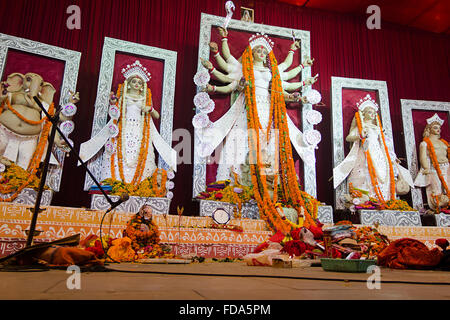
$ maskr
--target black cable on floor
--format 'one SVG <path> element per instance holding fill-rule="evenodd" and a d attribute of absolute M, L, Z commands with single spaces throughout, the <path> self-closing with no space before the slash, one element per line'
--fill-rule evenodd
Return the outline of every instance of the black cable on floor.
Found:
<path fill-rule="evenodd" d="M 221 277 L 234 277 L 257 278 L 270 278 L 298 280 L 320 280 L 324 281 L 353 282 L 368 282 L 364 279 L 344 279 L 328 278 L 308 277 L 286 276 L 262 275 L 246 275 L 224 274 L 212 274 L 200 273 L 178 272 L 151 271 L 142 271 L 122 270 L 112 269 L 106 267 L 108 270 L 117 272 L 128 273 L 143 273 L 152 274 L 175 275 L 204 276 Z M 381 283 L 411 284 L 428 285 L 445 285 L 450 286 L 450 283 L 440 282 L 430 282 L 410 281 L 388 280 L 381 280 Z"/>

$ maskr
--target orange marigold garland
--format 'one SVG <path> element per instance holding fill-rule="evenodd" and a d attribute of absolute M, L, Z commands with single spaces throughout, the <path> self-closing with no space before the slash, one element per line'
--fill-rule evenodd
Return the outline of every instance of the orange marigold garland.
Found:
<path fill-rule="evenodd" d="M 287 233 L 294 229 L 294 224 L 278 214 L 275 204 L 271 198 L 268 189 L 266 177 L 263 173 L 264 168 L 261 159 L 260 133 L 261 125 L 259 120 L 255 98 L 255 82 L 253 70 L 253 59 L 251 47 L 249 45 L 244 52 L 242 58 L 243 74 L 248 84 L 245 88 L 249 146 L 251 175 L 254 193 L 262 218 L 267 222 L 270 229 L 275 232 L 280 231 Z M 310 201 L 310 205 L 306 206 L 296 178 L 296 174 L 292 154 L 287 124 L 285 102 L 282 92 L 281 79 L 278 71 L 277 64 L 274 54 L 271 51 L 269 55 L 272 70 L 271 113 L 269 123 L 266 134 L 267 140 L 272 126 L 272 115 L 274 129 L 278 130 L 280 134 L 279 159 L 281 172 L 280 173 L 280 183 L 283 194 L 286 199 L 291 199 L 294 207 L 299 213 L 303 212 L 305 217 L 304 226 L 316 225 L 313 218 L 317 211 L 318 202 L 314 199 L 316 201 Z"/>
<path fill-rule="evenodd" d="M 388 209 L 389 209 L 381 191 L 378 181 L 374 165 L 369 151 L 367 150 L 365 153 L 372 185 L 374 189 L 376 196 L 379 202 Z M 377 113 L 377 119 L 380 129 L 383 144 L 388 161 L 389 166 L 390 182 L 390 195 L 392 200 L 395 200 L 395 179 L 394 174 L 393 167 L 387 146 L 382 128 L 380 119 Z M 362 137 L 362 121 L 358 111 L 356 112 L 355 117 L 360 136 Z M 364 144 L 366 138 L 362 138 L 360 143 Z"/>
<path fill-rule="evenodd" d="M 142 132 L 143 130 L 142 140 L 140 144 L 140 148 L 137 165 L 135 171 L 133 178 L 131 182 L 133 185 L 137 185 L 141 182 L 143 173 L 147 159 L 149 144 L 150 146 L 150 128 L 151 114 L 147 113 L 144 117 Z M 117 142 L 117 160 L 120 178 L 125 182 L 125 177 L 123 171 L 122 135 L 123 125 L 123 118 L 117 122 L 113 122 L 118 125 L 119 132 L 117 137 L 113 140 Z M 120 111 L 121 117 L 123 117 L 124 110 L 123 109 L 124 95 L 122 92 L 123 85 L 120 83 L 117 92 L 118 101 L 116 104 Z M 116 179 L 115 170 L 115 154 L 111 155 L 111 176 L 114 181 Z M 151 90 L 147 87 L 146 105 L 151 105 L 152 97 Z"/>

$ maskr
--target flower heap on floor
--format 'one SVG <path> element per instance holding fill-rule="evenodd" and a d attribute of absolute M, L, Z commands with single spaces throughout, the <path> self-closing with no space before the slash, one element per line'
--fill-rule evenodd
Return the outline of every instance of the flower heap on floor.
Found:
<path fill-rule="evenodd" d="M 105 258 L 109 261 L 116 262 L 131 262 L 138 261 L 142 259 L 163 258 L 174 258 L 170 248 L 159 244 L 160 241 L 158 228 L 152 219 L 152 210 L 150 206 L 144 205 L 137 214 L 132 217 L 128 222 L 126 228 L 123 232 L 123 238 L 113 239 L 109 237 L 103 237 L 103 246 L 107 252 L 106 256 L 99 238 L 95 236 L 89 236 L 82 244 L 87 250 L 95 253 L 98 258 Z"/>
<path fill-rule="evenodd" d="M 272 259 L 267 259 L 267 255 L 274 257 L 280 255 L 287 255 L 292 258 L 309 259 L 328 257 L 326 251 L 326 245 L 324 239 L 324 232 L 326 232 L 331 236 L 330 251 L 330 257 L 334 258 L 351 259 L 374 259 L 385 248 L 390 244 L 389 239 L 383 235 L 375 228 L 367 226 L 357 228 L 348 221 L 340 221 L 332 227 L 322 230 L 322 226 L 319 222 L 317 226 L 304 227 L 296 229 L 285 236 L 282 232 L 278 232 L 267 241 L 261 244 L 255 249 L 254 253 L 244 257 L 248 264 L 253 265 L 258 265 L 258 258 L 264 256 L 266 263 Z"/>

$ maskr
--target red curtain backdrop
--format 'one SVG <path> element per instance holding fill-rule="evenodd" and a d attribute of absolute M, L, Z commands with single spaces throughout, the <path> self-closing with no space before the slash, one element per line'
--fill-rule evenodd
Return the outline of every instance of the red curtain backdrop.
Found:
<path fill-rule="evenodd" d="M 382 22 L 380 31 L 366 29 L 366 18 L 302 8 L 272 1 L 254 0 L 234 0 L 237 9 L 241 6 L 255 8 L 255 23 L 307 30 L 311 31 L 311 54 L 316 59 L 311 74 L 320 73 L 319 80 L 313 87 L 322 92 L 324 107 L 320 107 L 324 120 L 317 128 L 322 132 L 323 138 L 317 151 L 317 173 L 318 199 L 331 205 L 333 199 L 332 185 L 327 181 L 332 174 L 331 148 L 330 95 L 331 76 L 382 80 L 387 81 L 396 152 L 402 158 L 405 154 L 401 117 L 400 99 L 450 101 L 450 43 L 449 36 L 435 34 Z M 196 90 L 192 79 L 197 69 L 200 16 L 202 12 L 216 15 L 225 16 L 224 1 L 200 0 L 178 1 L 174 0 L 130 1 L 116 0 L 17 0 L 0 2 L 1 11 L 0 32 L 82 52 L 77 88 L 82 98 L 75 117 L 76 133 L 71 136 L 77 146 L 90 138 L 103 42 L 105 36 L 177 51 L 178 55 L 175 100 L 174 128 L 186 128 L 193 132 L 191 121 L 194 114 L 192 100 Z M 54 198 L 54 205 L 75 206 L 89 206 L 89 195 L 82 191 L 85 174 L 77 165 L 73 156 L 66 160 L 60 192 Z M 181 205 L 185 207 L 186 214 L 198 215 L 191 199 L 192 189 L 192 165 L 180 165 L 177 173 L 172 208 Z M 79 5 L 82 17 L 80 30 L 70 30 L 65 26 L 69 15 L 65 12 L 70 5 Z M 237 11 L 235 17 L 240 18 Z"/>

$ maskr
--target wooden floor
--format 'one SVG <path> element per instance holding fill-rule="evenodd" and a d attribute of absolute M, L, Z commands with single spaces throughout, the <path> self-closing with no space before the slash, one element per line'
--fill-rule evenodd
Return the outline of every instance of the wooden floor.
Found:
<path fill-rule="evenodd" d="M 269 267 L 250 267 L 241 262 L 213 262 L 182 265 L 128 264 L 111 264 L 107 266 L 112 272 L 81 272 L 80 277 L 80 289 L 69 289 L 67 283 L 70 276 L 65 270 L 55 270 L 35 272 L 0 272 L 0 299 L 26 300 L 30 299 L 71 300 L 224 300 L 371 300 L 450 300 L 450 272 L 439 271 L 393 270 L 384 268 L 380 269 L 381 281 L 379 289 L 369 289 L 367 281 L 371 274 L 363 273 L 339 273 L 323 271 L 321 267 L 311 267 L 284 269 Z"/>

